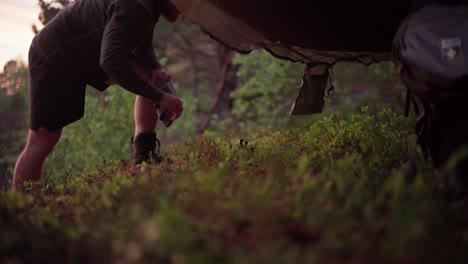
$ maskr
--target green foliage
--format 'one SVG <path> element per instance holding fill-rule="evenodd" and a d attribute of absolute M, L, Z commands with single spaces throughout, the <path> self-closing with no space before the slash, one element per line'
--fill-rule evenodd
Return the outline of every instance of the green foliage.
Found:
<path fill-rule="evenodd" d="M 401 89 L 404 87 L 396 72 L 395 71 L 394 66 L 392 62 L 382 62 L 380 63 L 374 64 L 367 68 L 367 72 L 369 80 L 374 82 L 376 85 L 386 86 L 390 85 L 395 86 Z"/>
<path fill-rule="evenodd" d="M 373 114 L 364 107 L 360 113 L 349 115 L 338 112 L 329 114 L 309 127 L 245 133 L 241 135 L 250 142 L 237 143 L 238 137 L 205 135 L 173 145 L 164 153 L 171 160 L 159 165 L 144 165 L 139 168 L 130 168 L 116 162 L 105 162 L 65 181 L 55 179 L 25 186 L 23 192 L 0 192 L 0 262 L 56 262 L 189 263 L 409 263 L 463 263 L 467 256 L 467 199 L 449 200 L 430 166 L 420 164 L 418 173 L 411 175 L 404 164 L 410 154 L 409 148 L 415 141 L 406 135 L 407 121 L 387 108 Z"/>
<path fill-rule="evenodd" d="M 284 122 L 289 113 L 289 108 L 296 92 L 294 88 L 299 85 L 304 67 L 302 64 L 289 62 L 275 58 L 265 51 L 255 51 L 248 55 L 238 55 L 233 62 L 241 65 L 240 69 L 238 73 L 239 77 L 245 81 L 230 95 L 234 100 L 233 113 L 239 121 L 239 127 L 246 129 L 258 129 L 259 126 L 264 127 L 276 127 Z"/>
<path fill-rule="evenodd" d="M 161 128 L 159 129 L 163 138 L 187 138 L 192 137 L 196 134 L 196 130 L 199 120 L 196 112 L 197 106 L 200 100 L 196 97 L 191 96 L 191 91 L 180 89 L 179 86 L 176 86 L 177 93 L 179 98 L 183 101 L 183 113 L 180 118 L 175 121 L 169 128 L 165 128 L 163 124 L 160 124 Z"/>
<path fill-rule="evenodd" d="M 348 119 L 341 116 L 337 113 L 333 113 L 319 121 L 313 125 L 313 131 L 308 139 L 313 142 L 313 146 L 320 150 L 312 159 L 317 162 L 318 167 L 324 158 L 334 160 L 350 154 L 358 154 L 364 158 L 368 169 L 378 170 L 386 166 L 392 167 L 399 165 L 399 161 L 408 159 L 408 141 L 405 129 L 410 127 L 407 119 L 394 113 L 390 110 L 385 108 L 374 115 L 354 114 Z M 367 107 L 362 107 L 362 113 L 367 113 Z"/>
<path fill-rule="evenodd" d="M 0 74 L 0 82 L 9 81 L 9 83 L 19 83 L 19 87 L 14 94 L 10 95 L 6 93 L 6 89 L 0 89 L 0 188 L 6 186 L 11 177 L 13 170 L 13 166 L 25 142 L 25 137 L 27 130 L 28 108 L 28 97 L 27 82 L 28 84 L 27 68 L 20 64 L 19 67 L 13 72 L 6 71 Z M 11 61 L 7 64 L 14 64 L 16 69 L 17 62 Z"/>
<path fill-rule="evenodd" d="M 335 95 L 329 98 L 336 105 L 348 108 L 349 111 L 358 112 L 361 105 L 368 105 L 370 112 L 375 112 L 382 107 L 389 107 L 393 110 L 402 113 L 404 108 L 406 96 L 406 90 L 404 86 L 395 71 L 394 66 L 391 62 L 382 62 L 366 66 L 354 63 L 340 63 L 333 66 L 333 70 L 331 71 L 333 83 L 335 87 Z"/>
<path fill-rule="evenodd" d="M 289 117 L 289 110 L 298 92 L 295 88 L 299 85 L 304 69 L 304 65 L 277 59 L 265 51 L 255 51 L 248 55 L 237 55 L 234 62 L 239 65 L 238 75 L 241 81 L 240 86 L 230 95 L 234 100 L 232 112 L 235 116 L 234 120 L 218 120 L 215 115 L 212 130 L 222 130 L 233 126 L 242 130 L 257 130 L 260 128 L 277 128 L 287 125 L 308 126 L 318 118 L 314 116 L 308 116 L 294 117 L 293 121 Z M 403 112 L 405 95 L 403 86 L 395 72 L 393 64 L 389 63 L 382 63 L 366 66 L 355 63 L 340 63 L 333 66 L 330 71 L 330 81 L 335 88 L 334 92 L 325 96 L 326 103 L 324 113 L 339 107 L 342 112 L 359 113 L 361 105 L 367 105 L 370 112 L 374 113 L 383 107 L 389 107 L 395 111 Z"/>

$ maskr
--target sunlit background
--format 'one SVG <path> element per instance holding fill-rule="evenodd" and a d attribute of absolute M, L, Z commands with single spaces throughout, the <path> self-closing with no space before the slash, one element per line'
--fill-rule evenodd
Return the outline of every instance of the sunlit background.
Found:
<path fill-rule="evenodd" d="M 40 11 L 37 0 L 0 0 L 0 69 L 2 73 L 4 64 L 12 59 L 18 59 L 27 63 L 27 56 L 30 43 L 34 35 L 31 28 L 33 24 L 40 25 L 38 19 L 38 15 Z"/>

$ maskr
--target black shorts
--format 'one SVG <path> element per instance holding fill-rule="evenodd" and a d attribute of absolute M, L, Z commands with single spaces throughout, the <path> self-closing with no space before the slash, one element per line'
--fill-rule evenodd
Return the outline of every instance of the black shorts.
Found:
<path fill-rule="evenodd" d="M 67 125 L 80 119 L 84 116 L 85 100 L 85 95 L 87 83 L 81 74 L 72 71 L 70 67 L 52 64 L 43 59 L 35 49 L 31 47 L 29 53 L 29 97 L 30 129 L 36 130 L 42 127 L 46 128 L 50 132 L 55 131 Z"/>

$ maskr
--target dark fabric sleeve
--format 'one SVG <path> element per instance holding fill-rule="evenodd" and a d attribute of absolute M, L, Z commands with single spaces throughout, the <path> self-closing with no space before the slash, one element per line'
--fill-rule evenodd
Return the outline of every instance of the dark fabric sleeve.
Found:
<path fill-rule="evenodd" d="M 134 55 L 131 51 L 138 46 L 138 42 L 143 41 L 148 32 L 152 29 L 154 22 L 152 17 L 143 6 L 133 1 L 115 1 L 109 8 L 107 12 L 108 17 L 106 26 L 104 32 L 101 47 L 100 64 L 105 73 L 114 81 L 123 88 L 133 93 L 143 96 L 152 100 L 156 103 L 162 98 L 163 91 L 155 86 L 138 74 L 131 63 Z"/>
<path fill-rule="evenodd" d="M 153 35 L 152 33 L 154 29 L 152 29 L 150 34 L 145 39 L 145 40 L 142 45 L 138 46 L 134 51 L 135 56 L 138 61 L 149 71 L 153 71 L 152 70 L 161 66 L 155 54 L 153 45 L 152 44 L 152 39 Z"/>

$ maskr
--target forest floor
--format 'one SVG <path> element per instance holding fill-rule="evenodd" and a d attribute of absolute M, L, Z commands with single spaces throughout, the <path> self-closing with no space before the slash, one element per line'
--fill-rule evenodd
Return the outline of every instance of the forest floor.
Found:
<path fill-rule="evenodd" d="M 145 165 L 134 169 L 121 161 L 103 161 L 98 164 L 89 164 L 90 169 L 77 176 L 64 175 L 60 181 L 29 184 L 21 191 L 0 191 L 0 263 L 468 263 L 468 199 L 458 195 L 458 186 L 448 170 L 435 172 L 429 163 L 421 161 L 419 153 L 414 153 L 414 135 L 406 131 L 411 129 L 403 118 L 387 109 L 374 114 L 363 112 L 346 118 L 331 114 L 309 127 L 251 133 L 242 136 L 248 143 L 239 144 L 239 137 L 235 135 L 215 136 L 209 134 L 170 146 L 165 151 L 166 161 L 158 165 Z M 414 171 L 410 161 L 417 165 Z"/>

